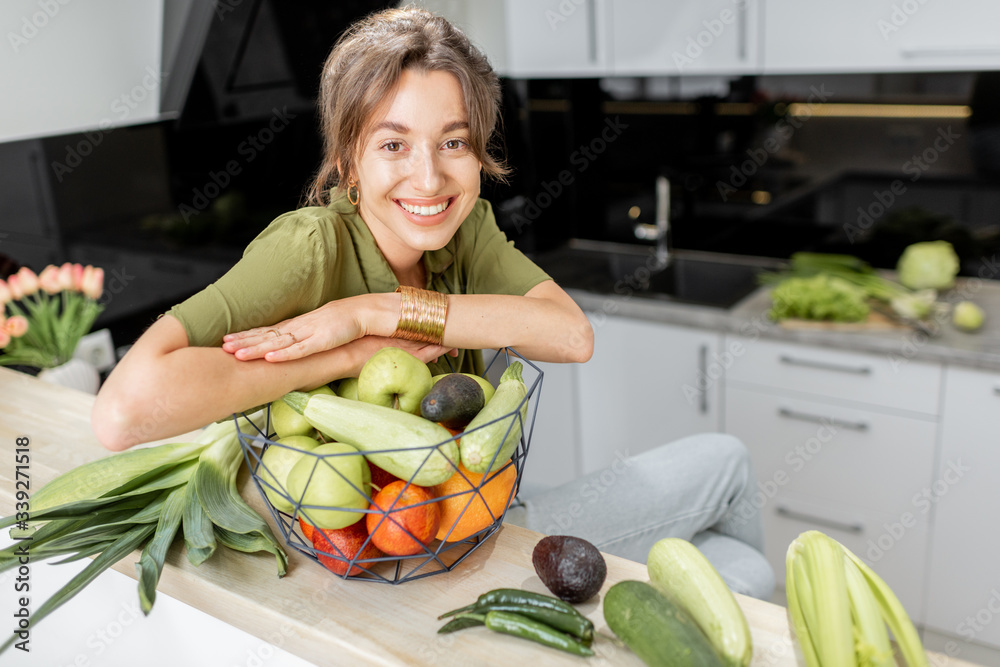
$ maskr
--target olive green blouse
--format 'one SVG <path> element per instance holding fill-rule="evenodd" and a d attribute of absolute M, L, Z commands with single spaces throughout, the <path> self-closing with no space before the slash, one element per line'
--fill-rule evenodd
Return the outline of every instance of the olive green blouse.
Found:
<path fill-rule="evenodd" d="M 245 250 L 242 259 L 220 279 L 168 311 L 183 324 L 191 346 L 219 346 L 224 334 L 272 324 L 313 310 L 332 300 L 368 293 L 392 292 L 400 285 L 356 208 L 342 196 L 327 207 L 307 207 L 277 217 Z M 424 253 L 428 289 L 448 294 L 499 294 L 522 295 L 549 277 L 514 246 L 498 228 L 490 204 L 481 198 L 445 248 Z M 443 357 L 430 367 L 433 373 L 459 371 L 480 374 L 484 371 L 481 352 L 461 350 L 458 358 Z"/>

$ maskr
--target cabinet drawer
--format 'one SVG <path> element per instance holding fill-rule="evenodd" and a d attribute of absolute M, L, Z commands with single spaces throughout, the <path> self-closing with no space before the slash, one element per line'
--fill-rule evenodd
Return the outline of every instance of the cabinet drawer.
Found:
<path fill-rule="evenodd" d="M 942 369 L 940 365 L 907 360 L 899 355 L 856 353 L 764 340 L 745 344 L 745 353 L 734 360 L 727 373 L 727 380 L 750 383 L 822 397 L 929 414 L 938 414 Z"/>
<path fill-rule="evenodd" d="M 932 485 L 936 423 L 924 419 L 899 416 L 755 391 L 729 386 L 726 390 L 726 431 L 740 438 L 750 451 L 760 489 L 766 493 L 790 493 L 817 503 L 897 516 L 905 512 L 928 512 L 929 504 L 921 501 L 919 494 Z"/>
<path fill-rule="evenodd" d="M 765 536 L 765 554 L 774 571 L 779 586 L 785 587 L 785 557 L 788 546 L 798 535 L 808 530 L 819 530 L 842 544 L 867 563 L 893 590 L 914 622 L 922 624 L 924 616 L 924 580 L 929 529 L 926 515 L 913 515 L 912 520 L 867 513 L 858 514 L 854 509 L 845 511 L 816 505 L 790 495 L 777 494 L 762 507 Z"/>

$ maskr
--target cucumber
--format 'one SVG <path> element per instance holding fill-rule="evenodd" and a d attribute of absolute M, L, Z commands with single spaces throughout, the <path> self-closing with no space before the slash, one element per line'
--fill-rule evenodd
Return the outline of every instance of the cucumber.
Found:
<path fill-rule="evenodd" d="M 420 486 L 431 486 L 445 482 L 457 470 L 459 458 L 458 445 L 446 428 L 416 415 L 399 410 L 336 396 L 324 395 L 309 396 L 300 392 L 291 392 L 282 399 L 301 412 L 315 428 L 337 441 L 349 444 L 365 453 L 365 458 L 389 473 Z"/>
<path fill-rule="evenodd" d="M 626 580 L 614 584 L 605 595 L 603 605 L 603 615 L 610 629 L 649 667 L 724 667 L 724 663 L 708 639 L 688 613 L 650 584 L 638 581 Z"/>
<path fill-rule="evenodd" d="M 702 553 L 689 541 L 678 538 L 664 538 L 655 543 L 648 554 L 647 569 L 652 584 L 691 615 L 729 667 L 746 667 L 750 663 L 753 653 L 751 634 L 747 620 L 734 596 L 717 571 Z"/>
<path fill-rule="evenodd" d="M 521 377 L 522 364 L 518 361 L 513 361 L 504 372 L 493 396 L 467 425 L 461 439 L 461 463 L 470 471 L 476 473 L 493 472 L 503 467 L 514 452 L 520 439 L 523 424 L 527 414 L 527 388 Z"/>

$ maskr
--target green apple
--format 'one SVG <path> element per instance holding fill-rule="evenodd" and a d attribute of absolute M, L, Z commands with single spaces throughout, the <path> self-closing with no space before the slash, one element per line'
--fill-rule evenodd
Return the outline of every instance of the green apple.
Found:
<path fill-rule="evenodd" d="M 419 415 L 421 402 L 433 384 L 430 371 L 426 364 L 401 348 L 393 347 L 386 347 L 373 354 L 362 368 L 358 380 L 358 396 L 361 401 L 392 408 Z"/>
<path fill-rule="evenodd" d="M 341 397 L 354 400 L 358 400 L 358 378 L 343 378 L 339 383 L 337 387 L 336 394 Z"/>
<path fill-rule="evenodd" d="M 301 506 L 300 512 L 310 524 L 322 529 L 338 529 L 350 526 L 365 516 L 364 512 L 350 511 L 367 509 L 370 501 L 371 478 L 370 469 L 363 455 L 351 445 L 333 442 L 321 445 L 301 457 L 292 467 L 288 473 L 286 485 L 291 499 Z"/>
<path fill-rule="evenodd" d="M 488 402 L 495 392 L 495 388 L 493 386 L 487 379 L 477 375 L 469 373 L 460 373 L 472 378 L 478 382 L 483 389 L 484 393 L 484 402 Z M 432 381 L 434 385 L 443 378 L 451 374 L 441 374 L 433 377 Z"/>
<path fill-rule="evenodd" d="M 271 427 L 279 438 L 296 435 L 312 436 L 315 432 L 311 424 L 299 413 L 281 399 L 271 402 Z M 311 395 L 320 394 L 334 395 L 334 391 L 328 385 L 323 385 L 307 393 Z"/>
<path fill-rule="evenodd" d="M 269 445 L 261 458 L 261 464 L 258 469 L 258 475 L 267 498 L 276 509 L 289 514 L 293 512 L 293 505 L 289 499 L 286 485 L 288 473 L 295 464 L 304 456 L 305 452 L 313 450 L 320 446 L 319 441 L 314 438 L 303 435 L 292 435 L 279 438 L 275 440 L 275 444 Z"/>

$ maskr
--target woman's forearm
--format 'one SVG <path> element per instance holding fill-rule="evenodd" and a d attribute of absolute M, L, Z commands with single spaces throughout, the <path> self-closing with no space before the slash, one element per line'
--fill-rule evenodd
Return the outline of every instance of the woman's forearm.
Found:
<path fill-rule="evenodd" d="M 119 451 L 140 443 L 180 435 L 237 412 L 267 403 L 295 389 L 309 389 L 347 374 L 351 364 L 347 349 L 343 347 L 301 360 L 282 364 L 271 364 L 262 360 L 241 363 L 219 348 L 184 347 L 165 354 L 125 360 L 106 381 L 95 403 L 92 419 L 93 430 L 101 442 L 110 449 Z"/>
<path fill-rule="evenodd" d="M 539 361 L 558 362 L 585 362 L 591 357 L 593 349 L 593 332 L 589 321 L 572 299 L 554 283 L 546 282 L 529 291 L 526 296 L 486 295 L 449 295 L 448 315 L 444 333 L 444 345 L 448 347 L 477 349 L 486 348 L 512 347 L 525 356 Z"/>

